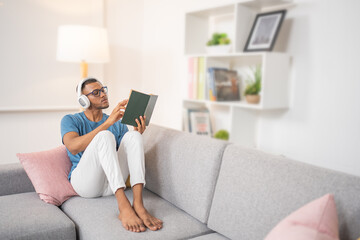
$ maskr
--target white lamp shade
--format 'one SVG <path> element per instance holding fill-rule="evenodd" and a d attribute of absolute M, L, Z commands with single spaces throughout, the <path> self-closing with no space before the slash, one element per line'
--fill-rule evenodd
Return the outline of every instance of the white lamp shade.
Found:
<path fill-rule="evenodd" d="M 78 25 L 64 25 L 59 27 L 58 31 L 57 54 L 57 60 L 61 61 L 72 62 L 78 62 L 85 61 L 91 63 L 104 63 L 109 61 L 109 50 L 108 43 L 107 30 L 103 28 L 94 27 Z"/>

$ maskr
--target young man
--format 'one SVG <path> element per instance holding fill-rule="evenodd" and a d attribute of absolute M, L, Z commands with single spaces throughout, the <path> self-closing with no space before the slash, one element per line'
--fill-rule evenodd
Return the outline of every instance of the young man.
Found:
<path fill-rule="evenodd" d="M 121 101 L 113 110 L 110 116 L 101 111 L 109 107 L 107 92 L 107 87 L 102 85 L 99 81 L 93 78 L 88 78 L 81 81 L 77 87 L 78 99 L 85 111 L 71 115 L 71 114 L 64 116 L 61 122 L 61 130 L 62 140 L 65 145 L 72 164 L 72 168 L 69 175 L 69 179 L 75 191 L 82 197 L 90 198 L 110 195 L 115 194 L 117 201 L 120 213 L 118 217 L 122 222 L 125 229 L 135 232 L 142 232 L 146 230 L 146 227 L 154 231 L 162 228 L 162 221 L 150 215 L 143 205 L 142 192 L 145 182 L 145 168 L 143 144 L 141 135 L 145 130 L 145 117 L 140 116 L 136 121 L 138 125 L 133 131 L 128 131 L 128 127 L 119 121 L 123 116 L 128 100 Z M 131 178 L 130 180 L 133 193 L 133 205 L 132 207 L 124 192 L 126 180 L 130 174 Z"/>

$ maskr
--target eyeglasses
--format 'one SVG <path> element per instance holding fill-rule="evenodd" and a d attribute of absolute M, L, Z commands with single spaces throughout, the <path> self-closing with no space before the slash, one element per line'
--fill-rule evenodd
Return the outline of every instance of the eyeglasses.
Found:
<path fill-rule="evenodd" d="M 108 90 L 107 86 L 104 86 L 100 89 L 96 89 L 89 93 L 84 96 L 87 96 L 91 94 L 96 97 L 99 97 L 101 94 L 101 92 L 105 94 L 107 94 Z"/>

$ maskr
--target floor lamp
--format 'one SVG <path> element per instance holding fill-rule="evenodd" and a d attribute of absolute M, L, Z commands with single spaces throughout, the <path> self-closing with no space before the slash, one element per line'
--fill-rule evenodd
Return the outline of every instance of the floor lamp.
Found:
<path fill-rule="evenodd" d="M 59 27 L 58 31 L 57 54 L 57 61 L 74 62 L 81 63 L 81 77 L 84 78 L 88 77 L 88 67 L 87 63 L 105 63 L 109 61 L 109 47 L 108 43 L 107 30 L 103 28 L 79 25 L 64 25 Z"/>

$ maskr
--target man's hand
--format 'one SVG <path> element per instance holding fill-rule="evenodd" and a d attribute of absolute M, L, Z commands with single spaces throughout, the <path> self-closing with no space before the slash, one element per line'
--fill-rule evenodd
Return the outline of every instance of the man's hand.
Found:
<path fill-rule="evenodd" d="M 133 128 L 135 129 L 134 130 L 139 132 L 141 134 L 145 131 L 146 127 L 145 120 L 146 120 L 146 116 L 140 116 L 139 119 L 140 117 L 140 121 L 137 119 L 135 119 L 136 122 L 138 126 Z"/>
<path fill-rule="evenodd" d="M 118 121 L 123 117 L 126 106 L 128 102 L 128 99 L 126 99 L 122 101 L 115 107 L 107 120 L 108 121 L 110 125 L 112 125 L 116 122 Z"/>

